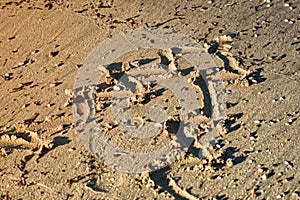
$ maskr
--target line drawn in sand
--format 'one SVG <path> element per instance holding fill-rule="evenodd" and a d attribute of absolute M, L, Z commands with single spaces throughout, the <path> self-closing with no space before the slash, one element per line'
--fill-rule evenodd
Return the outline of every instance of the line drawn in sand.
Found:
<path fill-rule="evenodd" d="M 165 29 L 154 28 L 152 29 L 136 29 L 115 35 L 99 44 L 86 59 L 83 65 L 79 70 L 75 81 L 73 103 L 76 128 L 85 146 L 95 155 L 107 165 L 115 169 L 132 173 L 150 172 L 161 168 L 173 162 L 188 150 L 200 130 L 201 118 L 209 119 L 205 138 L 202 142 L 198 157 L 204 157 L 208 155 L 224 126 L 224 122 L 226 106 L 225 101 L 225 88 L 216 66 L 211 57 L 202 46 L 190 38 L 178 32 Z M 128 53 L 145 49 L 150 51 L 156 48 L 158 59 L 150 59 L 144 64 L 140 60 L 130 61 L 114 68 L 110 67 L 114 60 Z M 135 146 L 135 149 L 126 149 L 124 143 L 129 145 L 137 140 L 150 140 L 157 139 L 161 135 L 168 136 L 168 141 L 165 146 L 149 151 L 138 151 L 145 148 L 145 145 Z M 210 110 L 209 116 L 203 116 L 203 111 L 199 104 L 199 93 L 201 89 L 194 82 L 200 78 L 206 87 L 209 97 L 208 110 Z M 160 103 L 151 103 L 168 93 L 170 96 L 164 100 L 176 102 L 175 110 L 171 111 Z M 182 70 L 176 61 L 179 57 L 191 66 Z M 119 146 L 113 141 L 116 135 L 123 135 L 125 139 Z M 134 116 L 134 111 L 139 112 L 143 106 L 149 106 L 148 112 L 140 111 L 144 115 Z M 106 101 L 97 108 L 96 98 Z M 96 116 L 104 110 L 110 110 L 109 114 L 101 114 L 100 119 Z M 171 124 L 176 124 L 176 130 L 172 130 Z M 100 76 L 104 77 L 104 81 L 99 83 Z M 110 121 L 105 119 L 114 117 Z M 169 119 L 178 119 L 172 121 Z M 102 97 L 98 96 L 102 93 Z"/>

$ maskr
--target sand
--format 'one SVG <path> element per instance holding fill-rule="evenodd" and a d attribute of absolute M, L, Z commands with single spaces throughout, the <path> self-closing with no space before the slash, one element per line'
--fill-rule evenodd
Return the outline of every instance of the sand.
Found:
<path fill-rule="evenodd" d="M 253 199 L 300 199 L 299 119 L 300 85 L 299 54 L 300 50 L 299 1 L 205 1 L 201 2 L 181 1 L 99 1 L 16 1 L 0 0 L 0 105 L 0 199 Z M 112 169 L 91 153 L 83 144 L 76 129 L 72 107 L 72 90 L 76 75 L 89 53 L 101 42 L 113 35 L 124 31 L 143 27 L 152 27 L 173 29 L 187 35 L 206 48 L 221 71 L 226 89 L 226 131 L 222 132 L 209 157 L 199 158 L 195 152 L 201 148 L 201 135 L 206 133 L 199 134 L 189 152 L 173 163 L 159 170 L 148 173 L 128 173 Z M 120 142 L 118 135 L 112 135 L 114 142 L 131 150 L 135 147 L 120 134 L 125 143 Z M 160 144 L 173 137 L 167 134 L 155 140 L 151 145 Z M 124 63 L 139 59 L 125 57 L 119 59 Z M 98 115 L 104 119 L 108 114 Z M 171 106 L 176 106 L 170 97 Z M 147 148 L 140 151 L 152 150 Z"/>

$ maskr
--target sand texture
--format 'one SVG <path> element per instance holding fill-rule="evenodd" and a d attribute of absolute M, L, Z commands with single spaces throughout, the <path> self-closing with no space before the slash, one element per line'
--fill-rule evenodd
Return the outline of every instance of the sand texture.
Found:
<path fill-rule="evenodd" d="M 300 131 L 300 1 L 294 0 L 287 1 L 281 0 L 168 1 L 84 0 L 0 0 L 0 199 L 169 199 L 300 199 Z M 83 144 L 76 129 L 72 105 L 74 81 L 77 73 L 88 55 L 99 43 L 120 32 L 143 27 L 152 27 L 172 29 L 180 32 L 192 38 L 201 45 L 214 61 L 225 84 L 226 108 L 225 126 L 209 154 L 204 158 L 199 158 L 196 152 L 203 147 L 202 143 L 206 135 L 209 118 L 205 116 L 205 100 L 207 93 L 202 91 L 203 81 L 196 72 L 191 72 L 186 77 L 191 86 L 198 90 L 199 107 L 204 113 L 200 121 L 199 131 L 188 152 L 169 165 L 159 170 L 148 173 L 128 173 L 112 169 L 92 154 Z M 144 115 L 151 105 L 158 104 L 167 108 L 168 128 L 162 129 L 159 134 L 149 140 L 135 140 L 115 129 L 112 111 L 108 107 L 116 74 L 108 70 L 98 81 L 106 86 L 99 89 L 95 97 L 97 115 L 106 134 L 114 144 L 131 151 L 148 152 L 163 146 L 172 140 L 180 117 L 180 108 L 172 92 L 165 91 L 158 85 L 143 85 L 129 100 L 135 116 L 135 123 L 139 126 L 147 125 L 153 115 Z M 114 64 L 120 64 L 120 73 L 124 73 L 133 68 L 138 68 L 145 59 L 152 63 L 162 63 L 176 71 L 178 66 L 184 67 L 188 65 L 181 57 L 162 50 L 132 52 L 117 58 Z"/>

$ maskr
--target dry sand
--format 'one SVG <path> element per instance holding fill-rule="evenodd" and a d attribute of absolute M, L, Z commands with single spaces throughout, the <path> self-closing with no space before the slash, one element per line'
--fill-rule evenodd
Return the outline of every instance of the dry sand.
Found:
<path fill-rule="evenodd" d="M 300 2 L 279 0 L 269 1 L 180 1 L 100 1 L 60 0 L 56 1 L 0 0 L 0 7 L 0 134 L 0 199 L 253 199 L 300 199 L 299 119 L 300 105 L 300 65 L 299 61 L 300 43 Z M 210 159 L 200 159 L 190 154 L 167 167 L 149 174 L 133 174 L 112 170 L 88 152 L 81 142 L 75 130 L 72 109 L 68 92 L 72 88 L 77 71 L 93 48 L 110 36 L 125 30 L 151 26 L 177 30 L 193 38 L 198 42 L 211 48 L 211 55 L 221 67 L 225 64 L 224 79 L 228 79 L 226 87 L 228 104 L 226 121 L 227 133 L 222 135 Z M 236 36 L 229 44 L 232 48 L 228 50 L 218 40 L 211 42 L 216 38 L 226 34 Z M 240 81 L 234 81 L 249 69 L 252 73 Z M 226 61 L 233 67 L 237 68 L 230 74 Z"/>

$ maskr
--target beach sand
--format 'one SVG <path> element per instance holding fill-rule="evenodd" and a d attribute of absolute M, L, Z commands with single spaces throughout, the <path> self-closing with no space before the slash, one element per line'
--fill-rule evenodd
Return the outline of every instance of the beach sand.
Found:
<path fill-rule="evenodd" d="M 24 1 L 0 0 L 0 174 L 0 199 L 253 199 L 300 199 L 299 119 L 300 105 L 300 65 L 299 61 L 300 45 L 300 1 L 267 1 L 177 1 L 82 1 L 78 0 L 70 1 L 63 0 L 55 1 Z M 120 32 L 143 27 L 167 28 L 178 31 L 192 38 L 198 43 L 211 50 L 210 55 L 223 72 L 226 88 L 226 130 L 219 138 L 209 158 L 199 158 L 192 153 L 202 140 L 196 141 L 191 151 L 175 162 L 157 171 L 146 173 L 128 173 L 112 169 L 92 154 L 84 146 L 75 127 L 71 93 L 76 75 L 88 55 L 99 43 Z M 119 60 L 128 62 L 139 59 L 125 57 Z M 124 136 L 127 149 L 133 148 Z M 222 41 L 222 36 L 227 36 L 231 41 Z M 118 136 L 111 136 L 117 145 Z M 105 119 L 109 114 L 105 113 L 101 117 Z"/>

